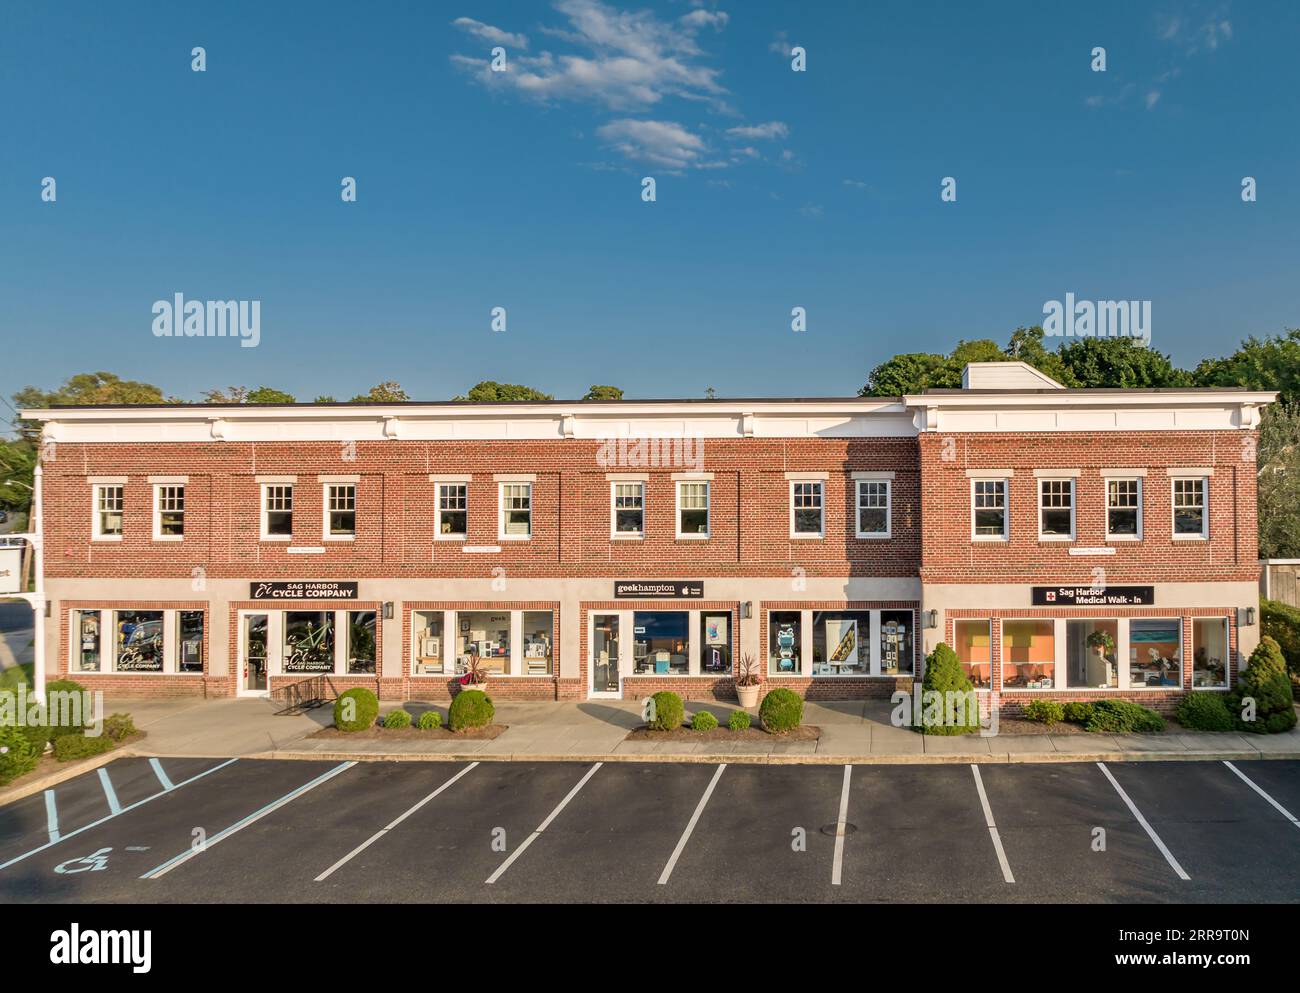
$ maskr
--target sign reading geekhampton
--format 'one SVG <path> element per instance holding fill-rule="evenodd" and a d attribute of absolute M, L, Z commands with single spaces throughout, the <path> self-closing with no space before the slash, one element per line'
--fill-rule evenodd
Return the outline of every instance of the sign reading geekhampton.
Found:
<path fill-rule="evenodd" d="M 250 584 L 250 598 L 254 600 L 276 599 L 291 600 L 356 600 L 358 596 L 358 582 L 317 581 L 291 581 L 289 582 L 255 582 Z"/>
<path fill-rule="evenodd" d="M 672 581 L 654 580 L 652 581 L 628 581 L 616 582 L 614 586 L 614 599 L 667 598 L 702 598 L 704 594 L 703 581 Z"/>
<path fill-rule="evenodd" d="M 1081 586 L 1032 586 L 1032 605 L 1039 606 L 1135 606 L 1154 605 L 1154 586 L 1098 586 L 1085 585 Z"/>

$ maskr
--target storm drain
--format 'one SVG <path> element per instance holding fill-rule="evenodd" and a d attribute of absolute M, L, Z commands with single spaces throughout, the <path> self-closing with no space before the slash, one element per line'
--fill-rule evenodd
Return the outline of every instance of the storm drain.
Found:
<path fill-rule="evenodd" d="M 833 837 L 839 833 L 839 830 L 842 826 L 842 833 L 846 835 L 856 832 L 858 829 L 855 824 L 848 822 L 843 822 L 843 824 L 831 823 L 820 828 L 820 833 Z"/>

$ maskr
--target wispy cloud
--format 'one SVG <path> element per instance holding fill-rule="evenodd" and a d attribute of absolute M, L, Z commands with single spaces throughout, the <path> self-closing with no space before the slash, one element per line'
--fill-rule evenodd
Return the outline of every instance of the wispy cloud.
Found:
<path fill-rule="evenodd" d="M 619 119 L 601 126 L 597 131 L 598 136 L 612 148 L 627 158 L 678 171 L 693 168 L 705 167 L 709 164 L 704 157 L 708 146 L 702 138 L 677 122 L 636 119 Z"/>
<path fill-rule="evenodd" d="M 727 129 L 726 134 L 733 137 L 750 140 L 765 140 L 783 138 L 788 137 L 789 129 L 785 123 L 778 121 L 773 121 L 761 124 L 737 126 Z"/>
<path fill-rule="evenodd" d="M 768 46 L 768 51 L 781 56 L 790 56 L 791 46 L 788 35 L 788 31 L 782 30 L 777 32 L 775 36 Z"/>
<path fill-rule="evenodd" d="M 526 35 L 509 32 L 473 19 L 468 17 L 459 17 L 451 22 L 453 26 L 458 27 L 476 37 L 495 45 L 508 46 L 519 48 L 528 48 L 528 39 Z"/>
<path fill-rule="evenodd" d="M 1150 110 L 1154 108 L 1161 98 L 1161 91 L 1153 89 L 1148 91 L 1144 97 L 1144 102 L 1147 109 Z"/>

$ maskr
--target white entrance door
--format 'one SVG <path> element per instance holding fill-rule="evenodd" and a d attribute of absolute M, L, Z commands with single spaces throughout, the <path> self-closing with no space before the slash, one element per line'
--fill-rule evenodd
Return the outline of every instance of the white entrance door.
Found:
<path fill-rule="evenodd" d="M 265 696 L 269 694 L 268 670 L 269 666 L 270 631 L 269 614 L 262 612 L 239 612 L 238 696 Z"/>
<path fill-rule="evenodd" d="M 597 613 L 591 615 L 588 643 L 590 647 L 590 676 L 589 697 L 621 698 L 620 650 L 622 629 L 620 613 Z"/>

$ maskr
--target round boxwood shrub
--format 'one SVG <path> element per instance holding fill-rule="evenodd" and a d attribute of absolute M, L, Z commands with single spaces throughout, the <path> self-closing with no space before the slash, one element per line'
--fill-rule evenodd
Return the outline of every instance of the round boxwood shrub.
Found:
<path fill-rule="evenodd" d="M 1293 690 L 1287 672 L 1285 659 L 1278 642 L 1265 635 L 1250 657 L 1247 667 L 1239 676 L 1237 685 L 1228 702 L 1237 729 L 1257 733 L 1279 733 L 1292 729 L 1296 724 Z M 1253 702 L 1253 721 L 1249 706 Z"/>
<path fill-rule="evenodd" d="M 1093 713 L 1085 725 L 1085 729 L 1092 732 L 1145 733 L 1163 731 L 1166 725 L 1164 719 L 1154 711 L 1133 702 L 1116 699 L 1103 699 L 1093 703 Z"/>
<path fill-rule="evenodd" d="M 768 692 L 760 704 L 760 718 L 763 728 L 772 733 L 783 733 L 799 726 L 802 720 L 803 708 L 803 700 L 798 694 L 787 688 L 777 688 Z"/>
<path fill-rule="evenodd" d="M 728 719 L 728 728 L 733 731 L 737 731 L 747 729 L 751 727 L 752 720 L 751 716 L 747 711 L 741 710 L 736 710 L 731 713 Z"/>
<path fill-rule="evenodd" d="M 440 712 L 429 710 L 421 714 L 418 720 L 417 725 L 420 730 L 435 730 L 441 728 L 442 724 L 442 718 Z"/>
<path fill-rule="evenodd" d="M 379 704 L 375 693 L 368 689 L 359 687 L 347 690 L 337 698 L 334 707 L 334 724 L 340 730 L 347 732 L 356 732 L 364 730 L 374 725 L 378 715 Z"/>
<path fill-rule="evenodd" d="M 44 747 L 44 742 L 38 747 L 24 731 L 25 729 L 7 725 L 0 727 L 0 786 L 6 785 L 14 779 L 35 769 Z"/>
<path fill-rule="evenodd" d="M 1065 708 L 1061 703 L 1049 700 L 1034 700 L 1024 706 L 1023 711 L 1024 717 L 1028 720 L 1049 725 L 1059 723 L 1065 719 Z"/>
<path fill-rule="evenodd" d="M 691 724 L 692 729 L 696 731 L 708 731 L 718 728 L 718 722 L 715 716 L 709 711 L 701 711 L 694 714 Z"/>
<path fill-rule="evenodd" d="M 955 735 L 978 732 L 980 728 L 978 700 L 973 687 L 954 650 L 941 641 L 927 658 L 922 686 L 922 723 L 916 727 L 922 734 L 939 735 Z"/>
<path fill-rule="evenodd" d="M 1076 701 L 1064 704 L 1063 711 L 1063 717 L 1065 721 L 1078 724 L 1086 724 L 1092 716 L 1094 705 L 1090 702 Z"/>
<path fill-rule="evenodd" d="M 402 709 L 398 709 L 391 712 L 384 718 L 383 725 L 386 729 L 398 729 L 411 727 L 412 721 L 412 717 L 409 712 Z"/>
<path fill-rule="evenodd" d="M 491 699 L 482 690 L 460 690 L 452 701 L 449 710 L 449 725 L 451 731 L 459 731 L 469 728 L 484 727 L 492 723 L 495 713 Z"/>
<path fill-rule="evenodd" d="M 115 747 L 115 742 L 105 735 L 94 737 L 70 734 L 60 734 L 53 742 L 55 758 L 61 762 L 85 758 L 104 753 Z"/>
<path fill-rule="evenodd" d="M 671 731 L 681 726 L 684 719 L 684 705 L 680 696 L 670 691 L 661 691 L 652 695 L 647 727 L 653 730 Z"/>
<path fill-rule="evenodd" d="M 49 682 L 46 686 L 47 711 L 49 703 L 64 699 L 66 704 L 57 705 L 51 710 L 50 723 L 46 730 L 48 740 L 52 742 L 57 737 L 70 734 L 79 735 L 85 733 L 86 719 L 89 715 L 84 705 L 86 689 L 84 685 L 69 679 L 60 679 Z M 80 720 L 62 720 L 79 714 Z M 80 702 L 74 704 L 70 696 L 75 696 Z M 62 722 L 55 725 L 56 719 Z M 63 698 L 59 695 L 70 695 Z"/>
<path fill-rule="evenodd" d="M 1185 728 L 1202 731 L 1229 731 L 1234 728 L 1235 722 L 1222 693 L 1193 691 L 1184 697 L 1176 709 L 1175 716 L 1178 722 Z"/>

